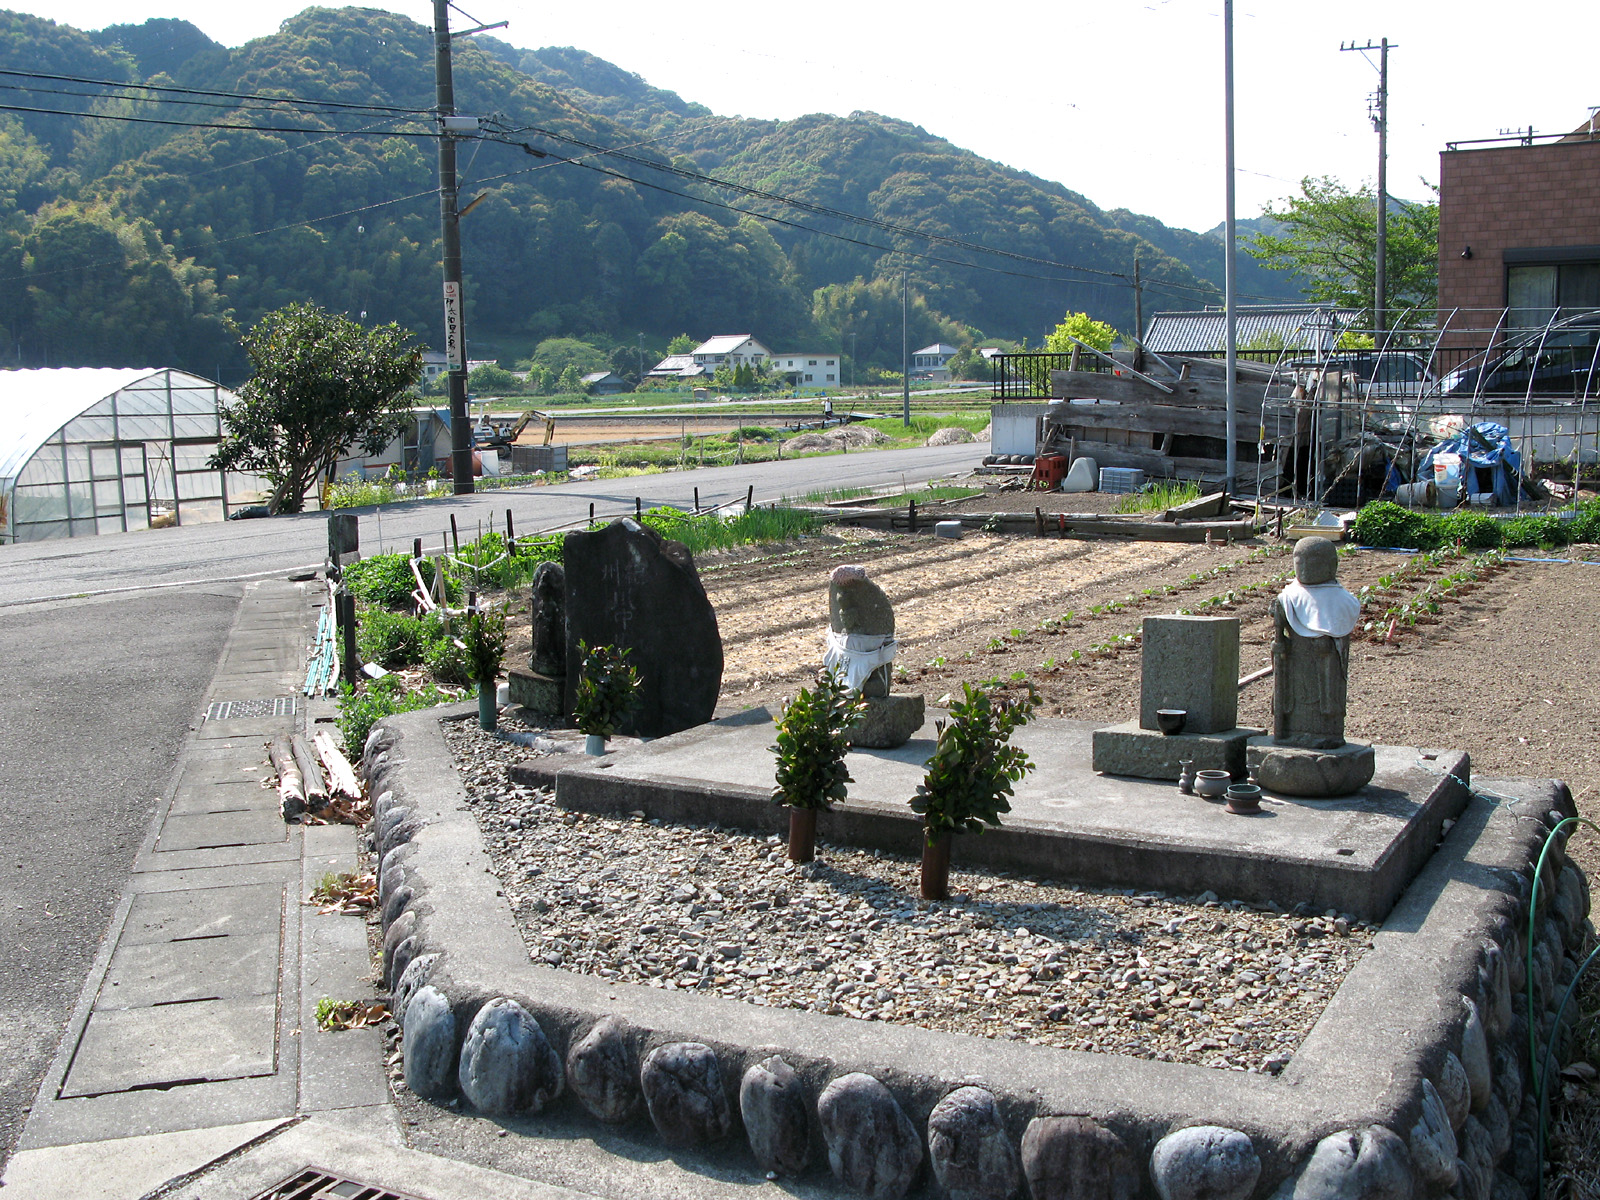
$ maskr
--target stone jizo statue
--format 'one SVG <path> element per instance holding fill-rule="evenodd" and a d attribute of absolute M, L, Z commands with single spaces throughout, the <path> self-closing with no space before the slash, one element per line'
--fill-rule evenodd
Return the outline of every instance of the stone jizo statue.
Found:
<path fill-rule="evenodd" d="M 1273 601 L 1274 742 L 1314 749 L 1336 749 L 1343 745 L 1349 663 L 1349 639 L 1359 618 L 1360 602 L 1337 581 L 1338 557 L 1335 545 L 1322 537 L 1301 538 L 1294 550 L 1296 580 Z"/>
<path fill-rule="evenodd" d="M 842 673 L 848 685 L 868 700 L 868 711 L 851 731 L 854 746 L 885 749 L 904 745 L 924 723 L 925 703 L 922 695 L 890 695 L 892 665 L 897 649 L 894 612 L 889 598 L 860 565 L 842 565 L 831 572 L 829 587 L 829 625 L 823 662 L 827 669 Z"/>

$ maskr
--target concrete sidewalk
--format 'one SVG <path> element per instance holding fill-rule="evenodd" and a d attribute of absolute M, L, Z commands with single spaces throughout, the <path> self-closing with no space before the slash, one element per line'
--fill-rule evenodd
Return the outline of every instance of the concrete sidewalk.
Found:
<path fill-rule="evenodd" d="M 375 1028 L 323 1034 L 313 1018 L 318 999 L 371 997 L 373 986 L 364 919 L 320 912 L 303 902 L 323 874 L 356 869 L 358 832 L 350 826 L 289 826 L 280 818 L 276 789 L 264 787 L 266 739 L 307 729 L 308 708 L 298 695 L 322 593 L 318 585 L 266 580 L 249 584 L 207 696 L 151 828 L 0 1187 L 6 1200 L 133 1200 L 157 1194 L 243 1200 L 313 1165 L 334 1180 L 351 1179 L 437 1200 L 518 1195 L 550 1200 L 579 1194 L 404 1150 L 384 1075 L 382 1034 Z"/>

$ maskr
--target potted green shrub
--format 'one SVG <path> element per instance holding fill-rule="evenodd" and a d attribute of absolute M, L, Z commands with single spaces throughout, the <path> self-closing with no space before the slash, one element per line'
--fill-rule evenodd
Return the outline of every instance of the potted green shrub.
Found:
<path fill-rule="evenodd" d="M 497 679 L 506 641 L 504 613 L 493 610 L 472 610 L 461 620 L 458 643 L 463 647 L 470 662 L 472 675 L 477 684 L 480 729 L 493 732 L 497 727 Z"/>
<path fill-rule="evenodd" d="M 948 719 L 936 722 L 937 744 L 910 807 L 924 819 L 924 842 L 919 893 L 926 900 L 948 899 L 948 882 L 953 834 L 983 831 L 984 825 L 1000 826 L 1000 814 L 1011 811 L 1008 801 L 1015 786 L 1034 766 L 1023 750 L 1010 744 L 1010 734 L 1031 719 L 1038 698 L 1031 688 L 1024 698 L 993 697 L 990 693 L 963 683 L 963 698 L 951 707 Z"/>
<path fill-rule="evenodd" d="M 841 672 L 827 671 L 821 673 L 815 690 L 802 689 L 786 706 L 776 725 L 776 781 L 771 799 L 789 808 L 789 860 L 800 863 L 813 861 L 817 813 L 846 797 L 846 785 L 852 781 L 844 760 L 851 746 L 848 730 L 866 710 L 865 699 L 849 688 Z"/>
<path fill-rule="evenodd" d="M 608 645 L 591 647 L 580 640 L 579 645 L 582 660 L 574 697 L 574 714 L 577 726 L 586 736 L 585 751 L 592 756 L 605 754 L 605 744 L 634 705 L 639 681 L 638 670 L 625 661 L 630 650 Z"/>

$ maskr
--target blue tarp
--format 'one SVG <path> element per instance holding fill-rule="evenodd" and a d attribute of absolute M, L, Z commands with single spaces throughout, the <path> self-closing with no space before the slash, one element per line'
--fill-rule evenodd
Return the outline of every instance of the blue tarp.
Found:
<path fill-rule="evenodd" d="M 1521 479 L 1519 454 L 1512 445 L 1508 429 L 1500 424 L 1486 420 L 1433 447 L 1421 461 L 1416 474 L 1416 483 L 1434 480 L 1434 461 L 1440 453 L 1458 453 L 1462 458 L 1464 494 L 1469 495 L 1492 492 L 1496 506 L 1509 506 L 1516 503 L 1516 491 Z"/>

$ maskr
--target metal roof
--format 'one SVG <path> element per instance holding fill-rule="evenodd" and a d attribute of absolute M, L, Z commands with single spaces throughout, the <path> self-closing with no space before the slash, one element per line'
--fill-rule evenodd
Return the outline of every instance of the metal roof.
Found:
<path fill-rule="evenodd" d="M 71 368 L 66 369 L 0 370 L 0 481 L 9 484 L 44 444 L 66 424 L 115 393 L 161 372 L 157 369 Z"/>
<path fill-rule="evenodd" d="M 1277 337 L 1289 348 L 1320 349 L 1355 322 L 1359 314 L 1354 310 L 1308 305 L 1242 306 L 1237 310 L 1236 341 L 1240 347 Z M 1203 310 L 1159 312 L 1151 318 L 1144 340 L 1145 349 L 1157 353 L 1202 353 L 1226 349 L 1226 315 L 1221 308 L 1209 307 Z"/>
<path fill-rule="evenodd" d="M 715 335 L 697 347 L 693 353 L 697 355 L 730 353 L 748 342 L 756 341 L 752 334 L 736 334 L 734 335 Z M 766 353 L 765 347 L 756 342 L 762 353 Z"/>
<path fill-rule="evenodd" d="M 959 348 L 946 343 L 938 342 L 912 352 L 916 355 L 937 355 L 952 356 L 959 353 Z"/>

